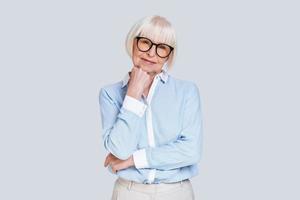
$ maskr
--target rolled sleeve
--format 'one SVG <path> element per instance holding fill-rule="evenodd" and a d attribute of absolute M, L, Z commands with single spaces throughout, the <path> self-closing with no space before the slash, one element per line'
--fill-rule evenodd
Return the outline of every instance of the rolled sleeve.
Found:
<path fill-rule="evenodd" d="M 135 167 L 139 169 L 140 168 L 147 168 L 149 165 L 147 160 L 146 151 L 145 149 L 141 149 L 136 151 L 133 153 L 133 156 Z"/>
<path fill-rule="evenodd" d="M 123 106 L 125 109 L 130 111 L 134 113 L 140 117 L 142 117 L 147 107 L 148 106 L 144 103 L 130 96 L 126 95 L 123 102 Z"/>

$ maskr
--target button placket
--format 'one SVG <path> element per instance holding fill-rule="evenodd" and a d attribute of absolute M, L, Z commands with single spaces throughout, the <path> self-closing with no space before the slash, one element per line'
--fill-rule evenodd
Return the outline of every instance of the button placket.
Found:
<path fill-rule="evenodd" d="M 157 74 L 153 81 L 149 91 L 148 95 L 146 99 L 147 106 L 146 115 L 147 132 L 148 138 L 148 143 L 150 147 L 155 147 L 155 142 L 153 129 L 152 118 L 152 114 L 151 103 L 153 95 L 154 92 L 157 85 L 158 78 L 159 78 Z M 154 181 L 155 177 L 156 169 L 151 169 L 148 175 L 148 179 L 149 183 L 152 183 Z"/>

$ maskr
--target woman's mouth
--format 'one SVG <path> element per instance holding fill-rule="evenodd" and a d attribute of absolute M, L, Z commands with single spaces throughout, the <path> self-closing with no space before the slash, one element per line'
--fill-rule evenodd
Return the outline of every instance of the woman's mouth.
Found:
<path fill-rule="evenodd" d="M 153 64 L 151 65 L 156 64 L 155 62 L 148 60 L 144 58 L 141 58 L 144 62 L 148 64 Z"/>

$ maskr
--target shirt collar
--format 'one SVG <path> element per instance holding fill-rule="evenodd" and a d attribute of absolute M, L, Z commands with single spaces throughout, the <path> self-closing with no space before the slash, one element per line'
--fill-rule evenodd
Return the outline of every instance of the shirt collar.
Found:
<path fill-rule="evenodd" d="M 167 79 L 168 81 L 168 76 L 169 76 L 166 68 L 164 67 L 163 67 L 161 72 L 155 76 L 159 76 L 161 81 L 164 83 L 166 83 Z M 130 77 L 129 74 L 129 72 L 127 72 L 122 81 L 122 88 L 126 85 L 127 85 L 128 82 Z"/>

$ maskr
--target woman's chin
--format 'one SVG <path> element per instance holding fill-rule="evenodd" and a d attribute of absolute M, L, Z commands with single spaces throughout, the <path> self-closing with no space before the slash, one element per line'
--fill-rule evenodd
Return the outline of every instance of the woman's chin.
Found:
<path fill-rule="evenodd" d="M 150 68 L 152 67 L 147 67 L 143 66 L 142 69 L 142 70 L 146 72 L 150 75 L 152 75 L 156 72 L 152 69 Z"/>
<path fill-rule="evenodd" d="M 153 67 L 154 68 L 156 67 L 152 65 L 143 64 L 141 65 L 143 70 L 151 72 L 149 71 L 153 71 Z"/>

